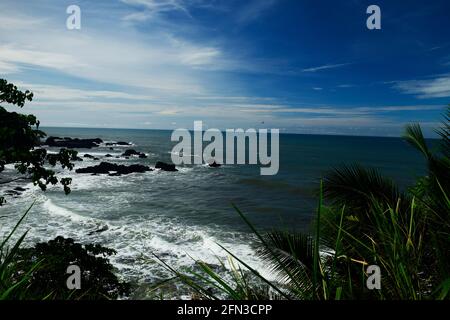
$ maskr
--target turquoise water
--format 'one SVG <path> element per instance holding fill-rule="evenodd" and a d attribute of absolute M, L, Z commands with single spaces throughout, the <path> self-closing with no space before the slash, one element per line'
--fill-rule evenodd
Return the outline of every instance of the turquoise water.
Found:
<path fill-rule="evenodd" d="M 225 165 L 220 168 L 212 168 L 202 165 L 181 166 L 179 172 L 162 172 L 156 171 L 119 177 L 99 176 L 61 172 L 73 178 L 72 194 L 65 196 L 59 188 L 51 188 L 44 193 L 32 187 L 20 198 L 12 199 L 1 210 L 6 219 L 1 228 L 10 228 L 17 219 L 17 212 L 22 212 L 35 199 L 36 203 L 27 221 L 27 227 L 31 228 L 28 242 L 46 240 L 58 235 L 69 236 L 83 242 L 98 242 L 117 250 L 118 254 L 114 261 L 126 278 L 152 281 L 168 275 L 159 266 L 139 261 L 139 255 L 152 251 L 164 257 L 176 268 L 193 264 L 190 256 L 212 263 L 216 262 L 216 255 L 225 259 L 225 254 L 217 247 L 216 242 L 223 244 L 263 271 L 265 266 L 254 256 L 251 246 L 252 238 L 248 229 L 230 205 L 234 202 L 259 228 L 287 227 L 291 229 L 308 230 L 316 205 L 315 194 L 321 177 L 333 167 L 346 163 L 358 163 L 378 168 L 399 183 L 403 188 L 411 184 L 417 176 L 424 174 L 424 161 L 417 152 L 400 139 L 394 138 L 299 135 L 280 135 L 280 169 L 276 176 L 261 176 L 258 165 Z M 132 158 L 128 160 L 111 158 L 106 161 L 128 164 L 137 163 L 153 166 L 158 161 L 170 162 L 173 143 L 170 139 L 171 131 L 143 130 L 52 128 L 44 128 L 48 135 L 87 138 L 99 137 L 105 141 L 126 141 L 135 144 L 130 148 L 147 153 L 148 159 Z M 127 148 L 116 148 L 112 152 L 108 146 L 89 150 L 79 150 L 80 155 L 88 153 L 102 158 L 106 154 L 118 155 Z M 87 158 L 77 166 L 85 167 L 97 163 Z M 92 232 L 106 225 L 108 230 L 101 233 Z"/>

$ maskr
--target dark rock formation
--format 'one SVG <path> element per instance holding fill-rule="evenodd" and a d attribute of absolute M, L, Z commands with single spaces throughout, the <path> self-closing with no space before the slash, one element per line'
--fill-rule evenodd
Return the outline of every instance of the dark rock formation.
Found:
<path fill-rule="evenodd" d="M 98 138 L 92 139 L 82 139 L 65 137 L 65 138 L 54 137 L 51 137 L 47 138 L 44 144 L 50 146 L 50 147 L 71 148 L 86 148 L 91 149 L 89 148 L 97 147 L 103 142 L 102 140 Z"/>
<path fill-rule="evenodd" d="M 152 169 L 146 166 L 136 164 L 128 166 L 115 164 L 106 162 L 101 162 L 99 165 L 83 168 L 78 169 L 74 172 L 79 173 L 83 173 L 104 174 L 108 174 L 112 176 L 126 175 L 132 173 L 143 173 L 147 171 L 152 171 Z"/>
<path fill-rule="evenodd" d="M 100 228 L 96 230 L 89 233 L 88 235 L 92 235 L 96 233 L 101 233 L 108 230 L 110 228 L 106 225 L 105 225 Z"/>
<path fill-rule="evenodd" d="M 3 193 L 10 196 L 16 196 L 21 194 L 22 193 L 14 190 L 8 190 Z"/>
<path fill-rule="evenodd" d="M 109 142 L 105 143 L 105 146 L 113 146 L 117 145 L 122 146 L 130 146 L 131 144 L 127 142 L 120 141 L 118 142 Z"/>
<path fill-rule="evenodd" d="M 26 188 L 19 187 L 15 187 L 17 188 L 14 188 L 14 190 L 19 192 L 23 192 L 27 190 Z"/>
<path fill-rule="evenodd" d="M 175 166 L 174 164 L 169 164 L 162 162 L 158 161 L 155 166 L 156 169 L 160 169 L 164 171 L 178 171 Z"/>
<path fill-rule="evenodd" d="M 147 156 L 145 154 L 132 149 L 129 149 L 127 150 L 123 153 L 122 154 L 123 157 L 135 156 L 134 155 L 139 157 L 140 158 L 147 158 Z"/>
<path fill-rule="evenodd" d="M 107 154 L 103 157 L 108 158 L 114 157 L 110 154 Z"/>
<path fill-rule="evenodd" d="M 218 168 L 216 167 L 221 167 L 221 164 L 217 163 L 216 162 L 215 160 L 214 162 L 210 163 L 209 162 L 209 167 Z"/>

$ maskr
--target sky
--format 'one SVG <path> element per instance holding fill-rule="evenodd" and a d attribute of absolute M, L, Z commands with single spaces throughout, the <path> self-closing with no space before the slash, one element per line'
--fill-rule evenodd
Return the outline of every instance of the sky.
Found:
<path fill-rule="evenodd" d="M 37 115 L 43 126 L 159 129 L 193 128 L 193 121 L 202 120 L 205 128 L 276 128 L 291 133 L 399 136 L 405 124 L 420 121 L 427 136 L 432 136 L 450 99 L 450 2 L 446 0 L 411 0 L 407 1 L 363 0 L 105 0 L 88 1 L 44 0 L 35 1 L 2 0 L 0 4 L 0 77 L 16 84 L 19 88 L 32 90 L 36 98 L 21 111 Z M 67 7 L 75 4 L 81 8 L 81 30 L 70 30 L 66 28 Z M 381 8 L 381 30 L 370 30 L 366 27 L 367 7 L 374 4 Z"/>

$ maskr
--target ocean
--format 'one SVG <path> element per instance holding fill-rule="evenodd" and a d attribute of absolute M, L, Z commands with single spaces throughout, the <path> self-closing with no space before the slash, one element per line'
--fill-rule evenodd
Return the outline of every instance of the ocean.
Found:
<path fill-rule="evenodd" d="M 425 174 L 425 163 L 417 151 L 398 138 L 304 135 L 280 134 L 280 165 L 278 174 L 274 176 L 260 176 L 259 165 L 225 165 L 219 168 L 213 168 L 203 165 L 180 166 L 178 172 L 153 171 L 116 177 L 101 175 L 95 176 L 64 171 L 60 174 L 73 178 L 71 195 L 66 196 L 60 187 L 50 187 L 45 193 L 30 184 L 3 186 L 0 192 L 16 186 L 23 186 L 29 188 L 18 198 L 7 198 L 8 203 L 0 209 L 0 235 L 11 229 L 28 207 L 36 201 L 20 230 L 30 230 L 26 240 L 27 244 L 48 240 L 58 235 L 73 238 L 83 243 L 98 243 L 117 250 L 117 254 L 112 260 L 122 278 L 143 284 L 151 284 L 168 277 L 169 273 L 151 258 L 153 252 L 175 268 L 190 267 L 196 258 L 213 265 L 218 265 L 218 259 L 226 259 L 227 254 L 216 245 L 220 243 L 252 266 L 269 276 L 266 266 L 255 256 L 253 248 L 254 238 L 249 229 L 231 205 L 236 205 L 256 227 L 262 230 L 281 228 L 292 230 L 309 231 L 317 204 L 317 192 L 321 177 L 334 167 L 344 164 L 357 163 L 378 168 L 383 174 L 392 177 L 403 189 L 412 184 L 417 176 Z M 138 163 L 153 167 L 157 161 L 171 162 L 171 151 L 175 142 L 170 141 L 171 131 L 152 130 L 63 128 L 42 128 L 50 136 L 89 138 L 100 138 L 105 141 L 124 141 L 133 143 L 132 147 L 103 147 L 78 150 L 81 157 L 87 152 L 103 161 L 127 164 Z M 102 158 L 108 153 L 115 156 L 130 148 L 146 153 L 147 159 Z M 85 158 L 83 162 L 76 162 L 77 168 L 91 166 L 100 162 Z M 7 165 L 7 173 L 13 171 L 13 165 Z M 94 231 L 108 227 L 103 233 Z M 137 298 L 146 298 L 144 292 Z"/>

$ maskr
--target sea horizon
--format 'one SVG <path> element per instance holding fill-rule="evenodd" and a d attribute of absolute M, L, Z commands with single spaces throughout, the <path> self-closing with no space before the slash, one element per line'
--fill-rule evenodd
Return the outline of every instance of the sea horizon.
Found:
<path fill-rule="evenodd" d="M 294 135 L 317 136 L 322 136 L 326 137 L 331 136 L 353 137 L 370 138 L 386 138 L 403 139 L 402 135 L 366 135 L 356 134 L 330 133 L 306 133 L 286 132 L 280 131 L 279 135 Z M 62 126 L 45 126 L 39 126 L 43 129 L 47 128 L 52 129 L 84 129 L 103 130 L 101 129 L 110 130 L 144 130 L 165 131 L 172 132 L 180 128 L 165 129 L 141 128 L 131 128 L 109 127 L 90 127 Z M 429 136 L 425 135 L 425 139 L 430 141 L 435 140 L 439 140 L 439 136 L 436 134 L 433 136 Z M 218 129 L 221 133 L 225 134 L 227 129 Z M 193 129 L 187 128 L 182 128 L 191 132 L 195 132 Z M 251 128 L 256 130 L 263 129 L 268 129 L 263 127 L 258 128 Z M 246 130 L 250 128 L 234 128 L 232 129 L 241 129 Z M 204 133 L 207 129 L 201 131 Z"/>

